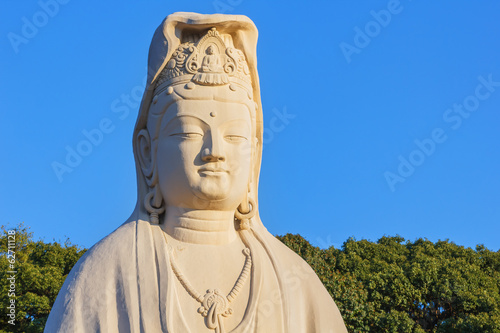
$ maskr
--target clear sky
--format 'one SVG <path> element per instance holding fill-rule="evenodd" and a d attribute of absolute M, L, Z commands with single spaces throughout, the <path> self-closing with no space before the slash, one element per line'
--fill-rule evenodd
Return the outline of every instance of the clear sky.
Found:
<path fill-rule="evenodd" d="M 272 234 L 299 233 L 317 246 L 340 246 L 349 236 L 375 241 L 384 235 L 399 235 L 411 240 L 422 237 L 435 241 L 447 239 L 472 248 L 479 243 L 494 251 L 500 250 L 500 29 L 499 21 L 500 1 L 438 1 L 268 1 L 246 0 L 164 1 L 109 1 L 45 0 L 38 1 L 0 1 L 0 127 L 1 152 L 0 175 L 0 223 L 12 226 L 24 221 L 39 239 L 64 241 L 67 236 L 74 243 L 88 248 L 123 223 L 135 208 L 136 186 L 131 138 L 146 72 L 147 53 L 153 32 L 167 14 L 179 11 L 249 15 L 259 29 L 258 62 L 266 130 L 260 184 L 260 207 L 262 220 Z M 92 142 L 86 137 L 98 129 L 103 134 Z M 64 164 L 64 172 L 53 169 Z"/>

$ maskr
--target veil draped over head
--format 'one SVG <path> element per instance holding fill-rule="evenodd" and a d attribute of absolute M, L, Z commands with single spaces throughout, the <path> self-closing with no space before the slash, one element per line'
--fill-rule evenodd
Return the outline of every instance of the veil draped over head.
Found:
<path fill-rule="evenodd" d="M 256 154 L 253 161 L 251 194 L 257 205 L 256 210 L 256 215 L 253 219 L 255 227 L 262 226 L 259 216 L 257 195 L 258 191 L 258 183 L 262 154 L 263 130 L 263 119 L 259 80 L 257 70 L 257 62 L 256 49 L 258 32 L 253 22 L 247 16 L 218 14 L 206 15 L 194 13 L 186 13 L 180 12 L 169 15 L 155 31 L 149 50 L 147 84 L 140 106 L 139 115 L 135 126 L 133 138 L 133 146 L 137 173 L 138 195 L 135 218 L 147 219 L 147 213 L 143 204 L 145 196 L 148 192 L 148 186 L 139 164 L 139 146 L 136 139 L 139 132 L 146 127 L 151 102 L 154 94 L 155 86 L 160 74 L 176 49 L 182 42 L 182 38 L 185 33 L 203 33 L 215 26 L 220 34 L 230 34 L 235 48 L 241 50 L 245 56 L 249 70 L 252 84 L 253 94 L 252 98 L 257 106 L 255 112 L 257 145 L 255 149 Z"/>
<path fill-rule="evenodd" d="M 179 293 L 187 293 L 180 287 L 176 287 L 177 279 L 173 272 L 163 232 L 159 225 L 149 223 L 149 217 L 144 201 L 149 190 L 147 179 L 143 174 L 139 159 L 138 133 L 147 127 L 149 109 L 152 102 L 157 81 L 172 55 L 182 42 L 184 33 L 203 33 L 215 27 L 221 34 L 230 34 L 235 48 L 244 53 L 250 74 L 255 108 L 256 143 L 252 160 L 250 197 L 254 200 L 256 212 L 250 230 L 241 230 L 239 234 L 251 251 L 253 262 L 250 275 L 250 295 L 243 319 L 231 332 L 316 333 L 328 333 L 347 332 L 338 309 L 319 279 L 307 263 L 268 232 L 261 222 L 258 212 L 257 189 L 262 153 L 263 121 L 256 58 L 257 29 L 251 20 L 244 16 L 215 14 L 175 13 L 167 17 L 155 32 L 149 51 L 147 82 L 133 136 L 133 147 L 137 172 L 138 198 L 135 210 L 127 221 L 87 251 L 72 269 L 58 295 L 46 324 L 45 332 L 148 332 L 194 332 L 180 309 Z"/>

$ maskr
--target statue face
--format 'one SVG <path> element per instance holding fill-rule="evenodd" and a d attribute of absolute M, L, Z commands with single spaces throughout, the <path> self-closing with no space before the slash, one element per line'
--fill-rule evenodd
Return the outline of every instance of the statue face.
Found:
<path fill-rule="evenodd" d="M 181 100 L 169 106 L 162 120 L 157 141 L 156 164 L 159 180 L 160 189 L 167 206 L 172 205 L 185 208 L 204 209 L 234 210 L 243 199 L 247 191 L 250 174 L 252 133 L 251 128 L 251 120 L 248 108 L 244 104 L 222 102 L 211 100 Z"/>

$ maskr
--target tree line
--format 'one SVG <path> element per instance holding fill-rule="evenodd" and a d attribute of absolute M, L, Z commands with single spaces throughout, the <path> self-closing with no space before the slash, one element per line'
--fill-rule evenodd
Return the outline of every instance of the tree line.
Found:
<path fill-rule="evenodd" d="M 349 332 L 440 333 L 463 332 L 500 333 L 500 251 L 492 252 L 480 244 L 473 249 L 457 245 L 447 240 L 434 243 L 425 239 L 410 241 L 398 236 L 382 238 L 375 242 L 350 238 L 338 249 L 334 247 L 323 249 L 313 246 L 300 235 L 287 234 L 278 238 L 309 263 L 335 301 L 341 312 Z M 0 332 L 42 332 L 52 305 L 68 273 L 86 250 L 70 243 L 35 241 L 28 227 L 19 224 L 15 233 L 15 261 L 12 260 L 12 247 L 9 255 L 9 232 L 5 227 L 1 227 L 0 254 L 0 304 L 4 313 L 0 318 Z M 15 325 L 9 324 L 9 307 L 12 303 L 15 298 Z M 11 272 L 15 269 L 15 296 L 12 295 Z"/>

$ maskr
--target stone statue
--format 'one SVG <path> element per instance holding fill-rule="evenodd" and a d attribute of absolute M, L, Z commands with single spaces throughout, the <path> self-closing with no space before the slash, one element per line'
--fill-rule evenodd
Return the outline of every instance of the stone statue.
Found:
<path fill-rule="evenodd" d="M 328 333 L 347 332 L 340 314 L 333 300 L 308 264 L 268 232 L 259 218 L 257 192 L 262 150 L 263 122 L 256 59 L 257 28 L 246 16 L 214 14 L 175 13 L 167 17 L 154 34 L 149 53 L 148 84 L 141 104 L 133 138 L 138 184 L 138 199 L 135 211 L 125 223 L 86 252 L 69 274 L 50 313 L 44 332 L 173 332 L 177 333 L 194 332 L 315 332 Z"/>

